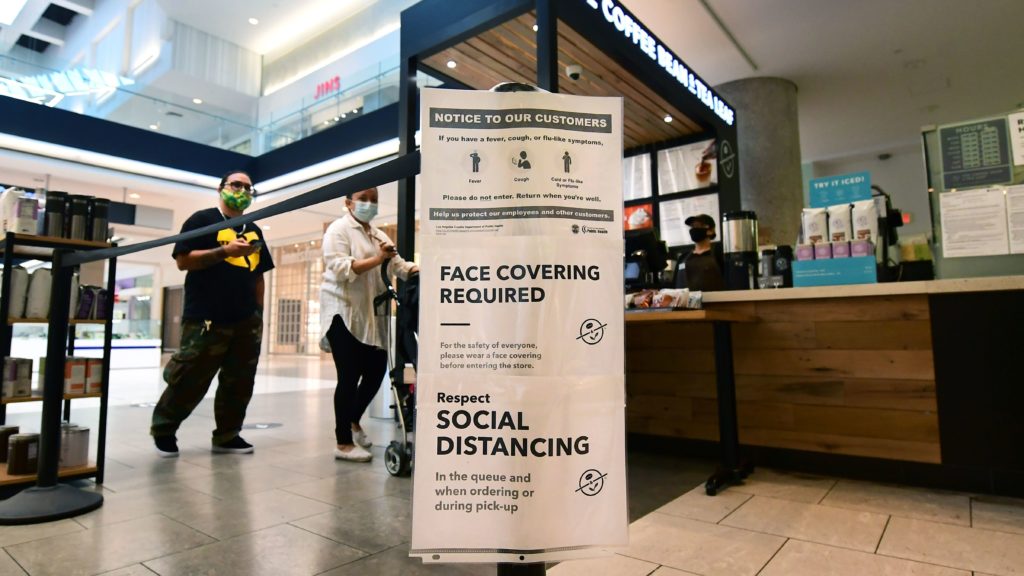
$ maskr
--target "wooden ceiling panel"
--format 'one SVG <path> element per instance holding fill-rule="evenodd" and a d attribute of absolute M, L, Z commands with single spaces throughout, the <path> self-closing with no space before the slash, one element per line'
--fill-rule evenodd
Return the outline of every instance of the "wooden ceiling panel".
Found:
<path fill-rule="evenodd" d="M 624 145 L 631 148 L 700 133 L 700 127 L 664 99 L 650 90 L 632 74 L 612 60 L 603 56 L 592 44 L 561 21 L 558 34 L 559 88 L 560 93 L 593 96 L 620 96 L 624 98 Z M 532 28 L 535 18 L 532 11 L 425 59 L 425 63 L 476 89 L 487 89 L 503 81 L 536 83 L 536 38 Z M 565 73 L 565 67 L 576 63 L 585 70 L 580 80 L 571 80 Z M 447 69 L 449 59 L 458 63 L 455 69 Z M 663 119 L 666 114 L 673 116 L 673 122 L 667 124 Z"/>

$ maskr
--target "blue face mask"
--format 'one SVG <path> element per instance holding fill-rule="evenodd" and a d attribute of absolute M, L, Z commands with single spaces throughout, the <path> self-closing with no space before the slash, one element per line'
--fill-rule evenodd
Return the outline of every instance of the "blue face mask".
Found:
<path fill-rule="evenodd" d="M 355 218 L 361 222 L 368 223 L 377 215 L 378 209 L 377 203 L 366 201 L 355 201 L 352 213 Z"/>

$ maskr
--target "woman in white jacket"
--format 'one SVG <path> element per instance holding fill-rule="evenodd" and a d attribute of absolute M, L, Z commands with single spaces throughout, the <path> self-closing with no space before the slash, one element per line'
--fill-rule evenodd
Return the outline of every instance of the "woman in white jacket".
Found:
<path fill-rule="evenodd" d="M 334 396 L 336 443 L 335 458 L 366 463 L 373 457 L 369 449 L 372 445 L 359 423 L 363 414 L 377 392 L 387 369 L 387 310 L 382 307 L 375 311 L 373 300 L 386 289 L 380 273 L 380 266 L 387 266 L 388 273 L 403 279 L 418 272 L 417 266 L 402 259 L 386 235 L 370 223 L 377 213 L 378 193 L 376 187 L 351 194 L 344 200 L 348 213 L 331 224 L 326 230 L 323 241 L 325 268 L 321 290 L 321 348 L 331 351 L 339 379 Z"/>

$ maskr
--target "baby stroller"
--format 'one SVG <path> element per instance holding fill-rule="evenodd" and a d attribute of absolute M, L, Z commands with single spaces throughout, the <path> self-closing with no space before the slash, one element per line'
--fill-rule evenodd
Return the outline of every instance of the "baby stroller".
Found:
<path fill-rule="evenodd" d="M 385 467 L 392 476 L 406 476 L 410 474 L 413 460 L 413 442 L 410 437 L 414 429 L 415 407 L 415 384 L 404 383 L 404 369 L 406 362 L 412 363 L 415 370 L 417 366 L 418 344 L 417 334 L 418 330 L 419 274 L 410 277 L 396 294 L 387 273 L 387 266 L 381 266 L 381 275 L 387 290 L 375 299 L 375 305 L 384 305 L 390 317 L 390 301 L 394 300 L 397 305 L 396 328 L 392 345 L 394 354 L 389 354 L 389 373 L 395 412 L 402 432 L 402 438 L 391 442 L 385 450 Z M 390 328 L 390 320 L 386 323 Z"/>

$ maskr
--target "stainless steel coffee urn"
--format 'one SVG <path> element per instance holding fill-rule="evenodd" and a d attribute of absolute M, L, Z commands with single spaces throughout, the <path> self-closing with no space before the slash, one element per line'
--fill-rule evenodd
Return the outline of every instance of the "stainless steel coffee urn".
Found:
<path fill-rule="evenodd" d="M 725 268 L 724 272 L 726 289 L 731 290 L 739 290 L 752 289 L 756 287 L 756 278 L 758 274 L 758 227 L 756 214 L 752 211 L 736 211 L 723 213 L 721 228 Z"/>

